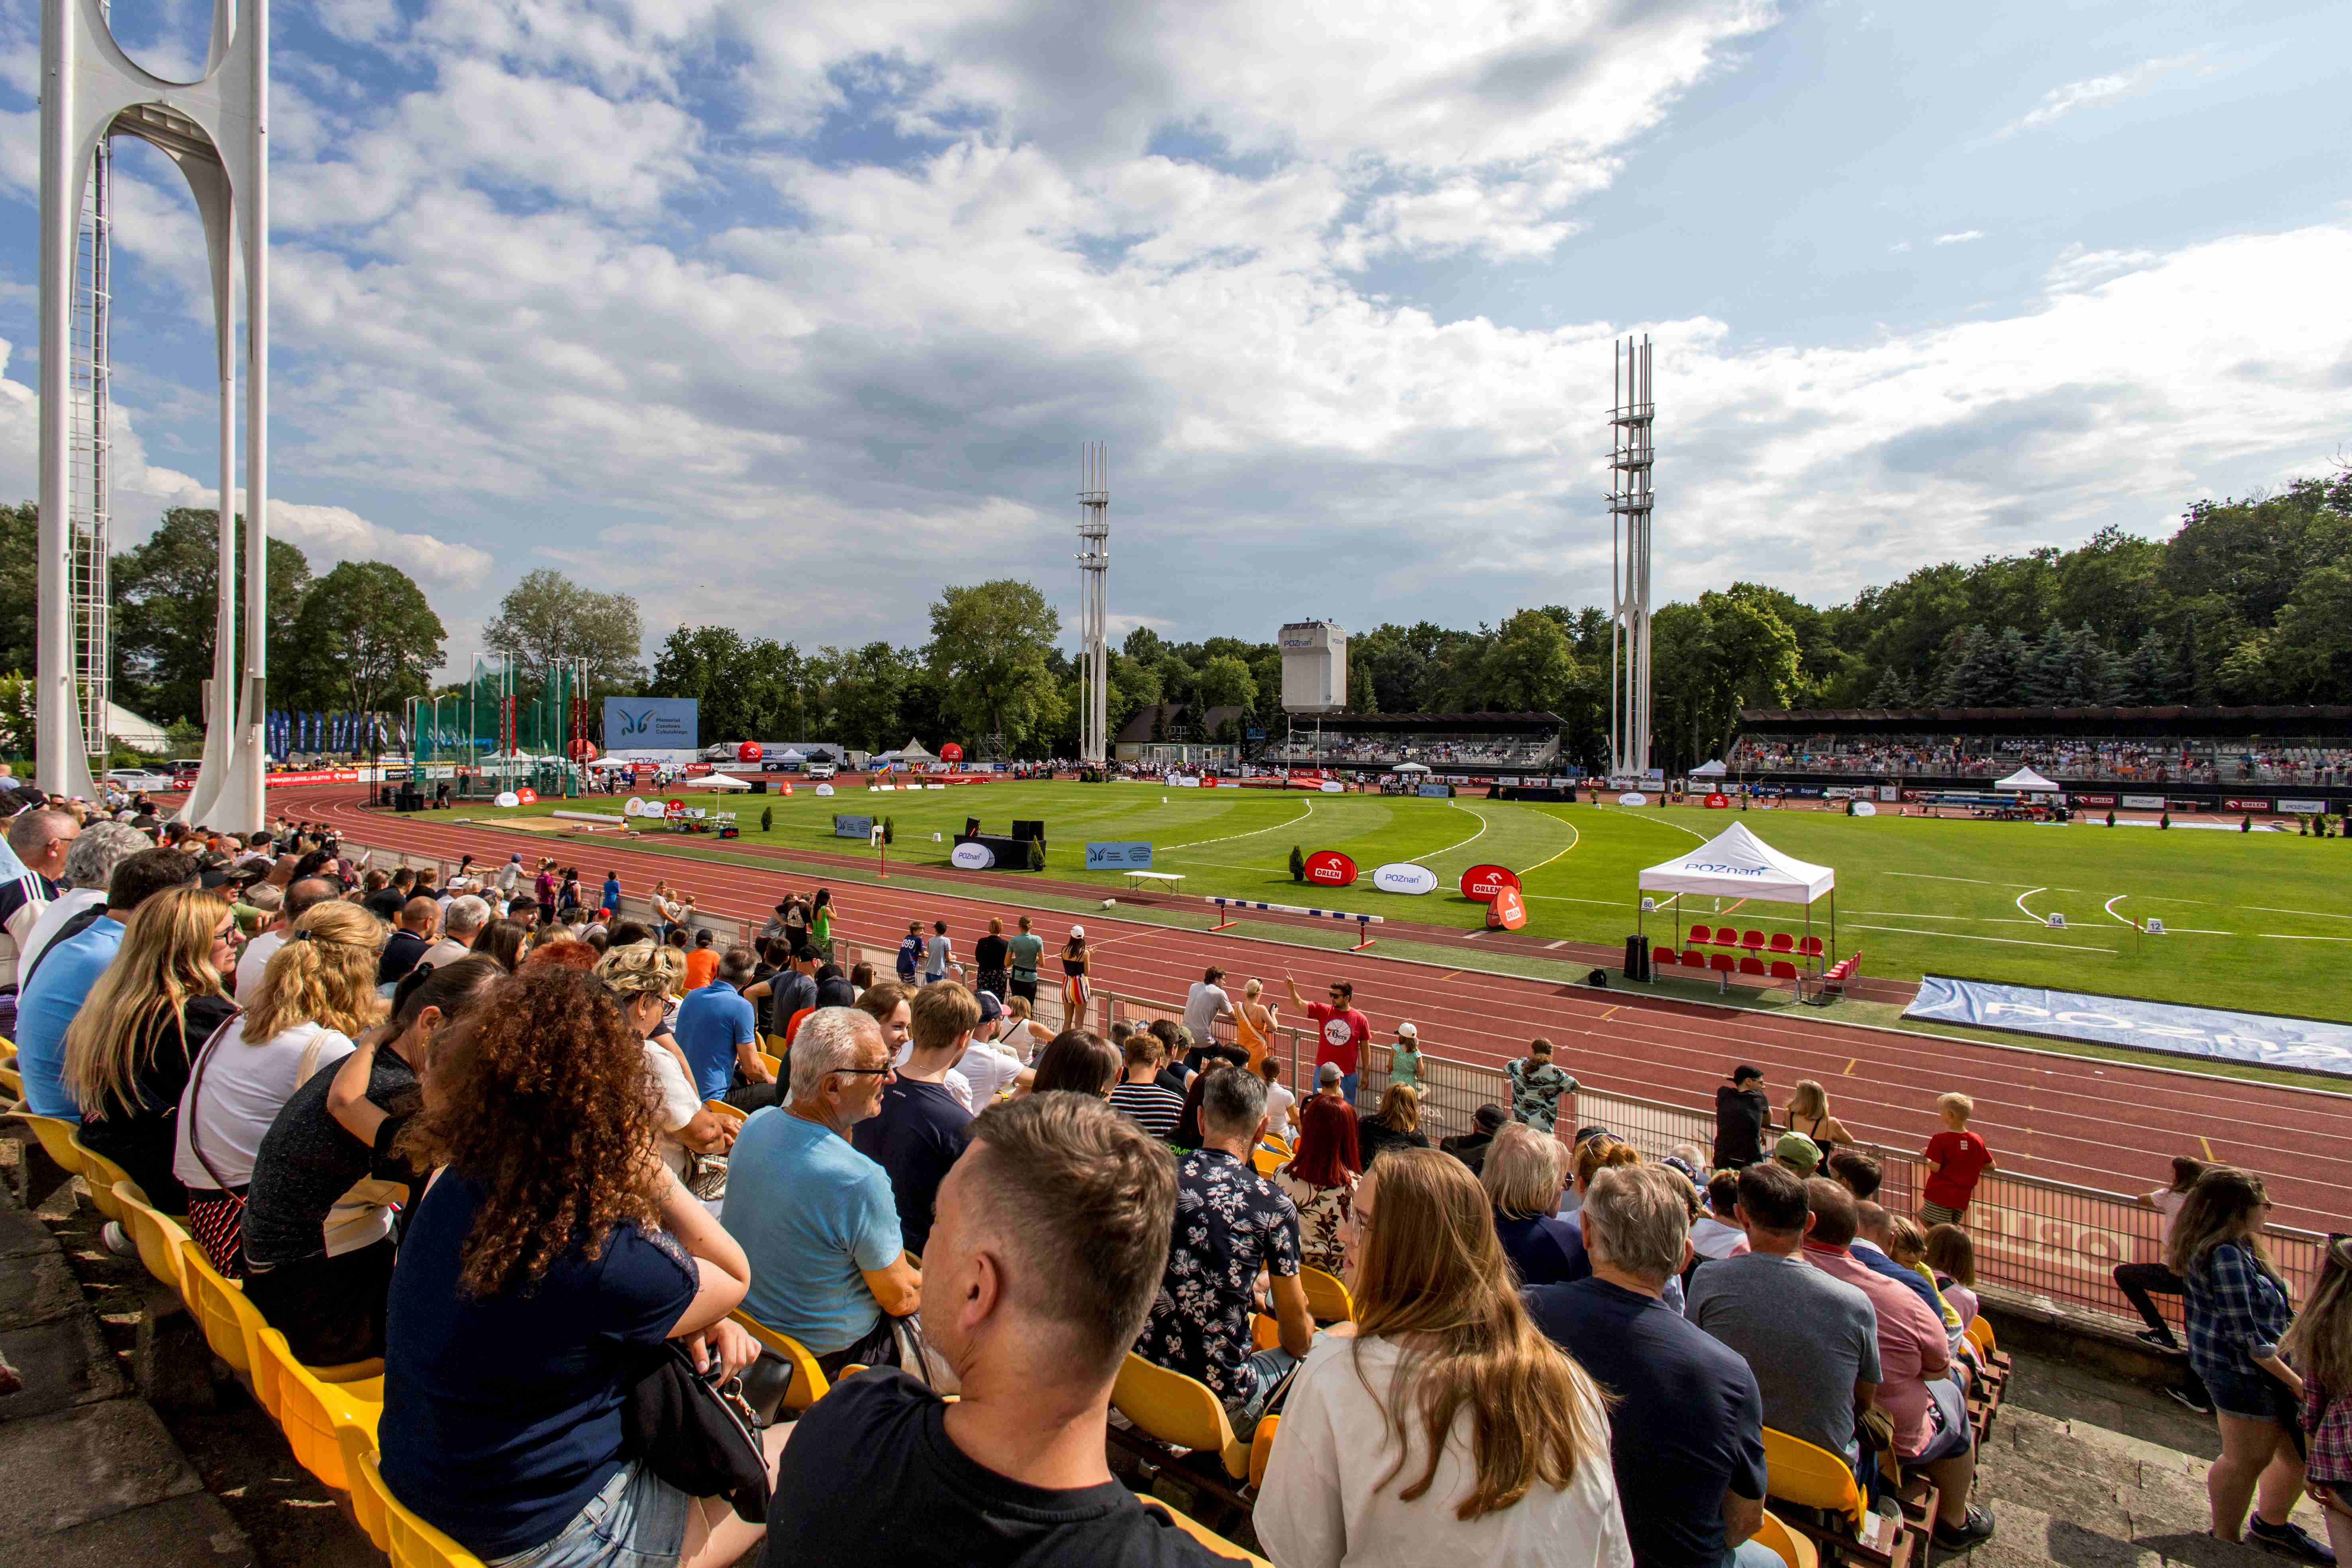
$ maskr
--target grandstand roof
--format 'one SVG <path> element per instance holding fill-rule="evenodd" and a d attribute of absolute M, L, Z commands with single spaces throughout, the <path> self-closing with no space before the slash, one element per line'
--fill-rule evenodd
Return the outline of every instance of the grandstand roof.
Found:
<path fill-rule="evenodd" d="M 1398 732 L 1427 731 L 1460 733 L 1546 733 L 1564 728 L 1564 720 L 1550 712 L 1482 712 L 1471 713 L 1331 714 L 1321 717 L 1324 728 L 1347 732 Z"/>
<path fill-rule="evenodd" d="M 2167 705 L 2144 707 L 1890 709 L 1793 710 L 1742 709 L 1739 729 L 1758 733 L 1898 733 L 1927 731 L 2034 735 L 2094 734 L 2153 737 L 2195 734 L 2246 736 L 2333 736 L 2352 734 L 2352 705 L 2277 705 L 2241 707 Z"/>

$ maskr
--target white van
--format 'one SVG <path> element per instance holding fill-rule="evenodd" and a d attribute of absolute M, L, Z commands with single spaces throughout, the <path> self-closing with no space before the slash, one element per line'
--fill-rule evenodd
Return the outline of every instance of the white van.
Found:
<path fill-rule="evenodd" d="M 806 767 L 806 774 L 811 780 L 819 782 L 830 780 L 835 776 L 836 769 L 832 762 L 820 759 L 809 763 Z"/>

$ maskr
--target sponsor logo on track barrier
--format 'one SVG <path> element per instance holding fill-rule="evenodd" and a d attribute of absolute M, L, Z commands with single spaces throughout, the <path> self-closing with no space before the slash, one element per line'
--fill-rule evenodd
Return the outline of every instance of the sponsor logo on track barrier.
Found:
<path fill-rule="evenodd" d="M 950 862 L 958 868 L 971 870 L 987 869 L 996 865 L 995 853 L 987 846 L 973 841 L 957 844 L 950 856 Z"/>
<path fill-rule="evenodd" d="M 1460 878 L 1459 889 L 1462 897 L 1482 902 L 1491 901 L 1504 888 L 1517 889 L 1521 886 L 1517 876 L 1507 868 L 1492 864 L 1479 864 L 1466 868 Z"/>
<path fill-rule="evenodd" d="M 1372 885 L 1381 891 L 1409 896 L 1419 896 L 1434 892 L 1439 884 L 1438 877 L 1425 866 L 1402 862 L 1386 864 L 1376 868 L 1371 877 Z"/>
<path fill-rule="evenodd" d="M 1307 857 L 1304 863 L 1305 880 L 1320 885 L 1336 887 L 1351 885 L 1357 879 L 1358 868 L 1351 858 L 1338 850 L 1323 850 Z"/>

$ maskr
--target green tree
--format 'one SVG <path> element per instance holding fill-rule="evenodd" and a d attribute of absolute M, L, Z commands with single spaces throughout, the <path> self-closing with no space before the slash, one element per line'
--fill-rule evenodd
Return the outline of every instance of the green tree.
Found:
<path fill-rule="evenodd" d="M 971 586 L 947 586 L 929 614 L 933 639 L 924 652 L 928 668 L 937 685 L 940 717 L 972 739 L 998 734 L 1016 747 L 1034 733 L 1059 726 L 1062 700 L 1048 658 L 1060 630 L 1058 615 L 1034 584 L 1005 578 Z"/>
<path fill-rule="evenodd" d="M 812 663 L 817 680 L 824 694 L 825 724 L 842 744 L 874 752 L 898 745 L 908 737 L 903 732 L 902 700 L 913 658 L 885 642 L 877 641 L 855 648 L 822 647 Z"/>
<path fill-rule="evenodd" d="M 805 739 L 804 691 L 811 670 L 793 647 L 766 638 L 747 639 L 730 627 L 677 627 L 657 652 L 649 683 L 649 695 L 695 699 L 705 736 L 715 739 Z"/>
<path fill-rule="evenodd" d="M 115 616 L 116 700 L 157 721 L 201 719 L 203 682 L 213 674 L 218 573 L 217 513 L 209 509 L 173 508 L 148 539 L 114 557 L 110 569 Z M 268 542 L 267 659 L 272 673 L 301 669 L 293 633 L 310 585 L 310 570 L 299 548 L 273 538 Z M 241 579 L 244 567 L 245 531 L 237 527 L 235 563 Z M 242 608 L 235 635 L 243 637 Z"/>
<path fill-rule="evenodd" d="M 1247 662 L 1234 654 L 1220 654 L 1204 663 L 1196 686 L 1197 700 L 1202 710 L 1219 706 L 1237 706 L 1246 710 L 1255 707 L 1257 698 L 1257 685 Z"/>
<path fill-rule="evenodd" d="M 1522 609 L 1507 620 L 1483 651 L 1481 672 L 1485 708 L 1510 711 L 1555 711 L 1563 705 L 1579 674 L 1570 645 L 1560 621 L 1546 611 Z"/>
<path fill-rule="evenodd" d="M 395 711 L 407 698 L 426 694 L 431 673 L 443 663 L 446 629 L 415 583 L 397 568 L 383 562 L 344 562 L 332 568 L 305 596 L 296 625 L 297 679 L 320 701 L 357 712 Z"/>
<path fill-rule="evenodd" d="M 541 680 L 559 662 L 586 661 L 586 691 L 634 693 L 646 679 L 639 660 L 644 635 L 635 599 L 629 595 L 590 591 L 552 569 L 537 569 L 525 575 L 502 599 L 499 615 L 485 628 L 486 644 Z"/>
<path fill-rule="evenodd" d="M 37 600 L 38 510 L 37 502 L 26 501 L 13 506 L 0 505 L 0 670 L 31 671 L 37 669 L 36 608 Z"/>
<path fill-rule="evenodd" d="M 2272 700 L 2334 704 L 2352 701 L 2352 570 L 2331 564 L 2311 572 L 2299 583 L 2280 613 L 2264 661 Z"/>

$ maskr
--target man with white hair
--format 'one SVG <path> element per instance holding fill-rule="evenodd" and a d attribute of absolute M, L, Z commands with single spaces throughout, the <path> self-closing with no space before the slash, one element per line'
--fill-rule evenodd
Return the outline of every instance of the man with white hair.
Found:
<path fill-rule="evenodd" d="M 742 1308 L 748 1316 L 803 1343 L 830 1376 L 847 1364 L 901 1365 L 894 1320 L 915 1313 L 920 1304 L 920 1274 L 907 1256 L 888 1173 L 851 1145 L 849 1130 L 878 1113 L 884 1090 L 897 1077 L 879 1023 L 860 1008 L 830 1007 L 811 1012 L 796 1034 L 789 1062 L 789 1100 L 750 1117 L 730 1153 L 728 1224 L 751 1262 L 753 1280 Z M 765 1358 L 752 1372 L 749 1392 L 764 1413 L 782 1395 L 789 1368 Z"/>
<path fill-rule="evenodd" d="M 37 923 L 46 905 L 58 895 L 66 859 L 81 829 L 72 812 L 46 805 L 19 812 L 6 822 L 6 844 L 25 869 L 18 875 L 0 884 L 0 991 L 13 990 L 18 982 L 18 952 Z"/>
<path fill-rule="evenodd" d="M 467 892 L 450 900 L 444 909 L 442 938 L 425 952 L 421 961 L 437 968 L 467 956 L 482 931 L 489 924 L 489 907 L 482 898 Z"/>
<path fill-rule="evenodd" d="M 1600 1170 L 1591 1180 L 1580 1215 L 1593 1274 L 1571 1283 L 1536 1286 L 1525 1293 L 1537 1324 L 1621 1401 L 1611 1412 L 1612 1465 L 1634 1561 L 1644 1568 L 1777 1568 L 1779 1559 L 1752 1537 L 1762 1522 L 1767 1477 L 1762 1440 L 1762 1400 L 1755 1376 L 1740 1354 L 1663 1304 L 1661 1292 L 1690 1258 L 1682 1178 L 1661 1165 L 1643 1164 Z"/>
<path fill-rule="evenodd" d="M 86 910 L 101 907 L 115 868 L 134 854 L 153 847 L 153 840 L 146 834 L 120 822 L 100 822 L 85 829 L 68 848 L 62 866 L 63 890 L 42 907 L 38 917 L 18 945 L 19 976 L 74 917 Z"/>

